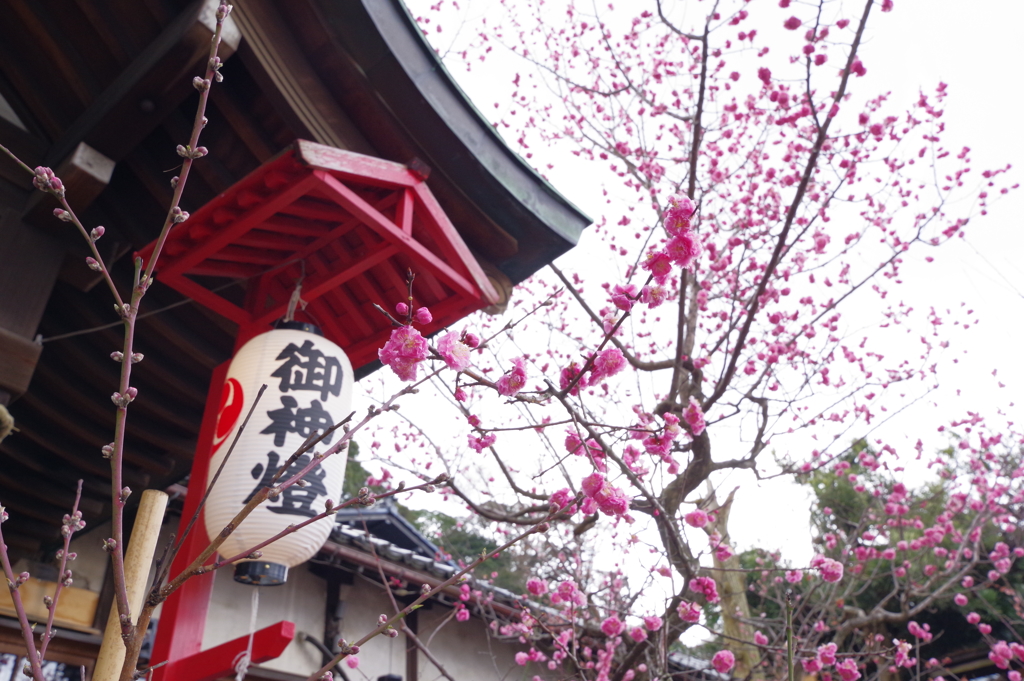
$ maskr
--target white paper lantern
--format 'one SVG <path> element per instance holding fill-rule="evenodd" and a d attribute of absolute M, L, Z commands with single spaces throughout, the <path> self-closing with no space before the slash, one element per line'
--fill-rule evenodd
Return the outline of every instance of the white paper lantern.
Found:
<path fill-rule="evenodd" d="M 214 439 L 209 478 L 214 476 L 262 384 L 268 386 L 209 497 L 204 512 L 208 536 L 215 538 L 252 496 L 269 484 L 274 475 L 313 431 L 322 431 L 350 414 L 354 379 L 350 361 L 339 346 L 317 334 L 293 328 L 278 328 L 251 339 L 238 351 L 229 368 Z M 232 558 L 287 528 L 323 512 L 327 498 L 337 503 L 341 498 L 347 454 L 339 453 L 324 460 L 305 477 L 306 486 L 293 486 L 256 508 L 220 547 L 220 555 Z M 262 558 L 238 564 L 235 580 L 260 585 L 283 584 L 289 568 L 308 560 L 323 546 L 334 524 L 333 515 L 311 524 L 262 549 Z M 282 482 L 310 462 L 311 456 L 307 452 L 278 480 Z M 338 431 L 313 449 L 322 452 L 341 435 Z M 289 326 L 315 327 L 294 323 Z"/>

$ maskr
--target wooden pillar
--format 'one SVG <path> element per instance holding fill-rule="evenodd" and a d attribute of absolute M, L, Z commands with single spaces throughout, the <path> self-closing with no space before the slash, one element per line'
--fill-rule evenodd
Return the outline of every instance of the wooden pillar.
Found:
<path fill-rule="evenodd" d="M 215 573 L 209 573 L 189 580 L 164 602 L 157 628 L 150 664 L 178 660 L 201 652 L 206 619 L 212 593 Z M 209 463 L 224 382 L 230 362 L 225 362 L 214 369 L 212 376 L 178 533 L 179 538 L 196 512 L 205 491 L 209 470 Z M 201 513 L 173 562 L 170 574 L 172 578 L 178 574 L 194 560 L 209 543 Z M 161 681 L 166 677 L 166 665 L 153 670 L 152 681 Z"/>

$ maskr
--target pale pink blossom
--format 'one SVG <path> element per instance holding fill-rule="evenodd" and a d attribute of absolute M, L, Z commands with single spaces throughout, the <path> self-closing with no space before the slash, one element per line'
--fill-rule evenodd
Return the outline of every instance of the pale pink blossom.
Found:
<path fill-rule="evenodd" d="M 455 617 L 457 621 L 462 622 L 468 621 L 470 618 L 470 612 L 467 608 L 464 607 L 457 609 Z"/>
<path fill-rule="evenodd" d="M 803 578 L 803 574 L 801 570 L 790 570 L 785 572 L 785 578 L 787 582 L 795 584 L 801 582 Z"/>
<path fill-rule="evenodd" d="M 769 640 L 760 630 L 754 632 L 754 641 L 756 645 L 760 646 L 764 646 L 768 644 Z"/>
<path fill-rule="evenodd" d="M 637 627 L 629 631 L 629 635 L 632 640 L 638 643 L 643 641 L 647 639 L 647 633 L 643 628 Z"/>
<path fill-rule="evenodd" d="M 650 615 L 643 618 L 645 628 L 649 631 L 657 631 L 664 625 L 661 617 L 654 615 Z"/>
<path fill-rule="evenodd" d="M 668 298 L 669 292 L 664 286 L 657 285 L 655 286 L 646 286 L 642 288 L 640 298 L 641 302 L 647 305 L 652 309 L 657 307 L 663 303 Z"/>
<path fill-rule="evenodd" d="M 345 658 L 345 663 L 350 669 L 354 669 L 358 668 L 359 664 L 359 659 L 357 655 L 350 655 Z"/>
<path fill-rule="evenodd" d="M 459 335 L 455 332 L 449 332 L 440 339 L 437 346 L 438 352 L 447 365 L 451 368 L 457 371 L 462 371 L 469 367 L 471 362 L 470 357 L 470 348 L 464 343 L 459 340 Z"/>

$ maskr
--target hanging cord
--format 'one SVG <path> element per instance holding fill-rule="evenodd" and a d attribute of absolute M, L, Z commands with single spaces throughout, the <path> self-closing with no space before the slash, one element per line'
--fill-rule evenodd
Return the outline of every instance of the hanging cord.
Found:
<path fill-rule="evenodd" d="M 234 669 L 236 670 L 235 681 L 243 681 L 246 675 L 251 662 L 251 658 L 254 634 L 256 630 L 256 625 L 259 600 L 259 591 L 260 587 L 256 586 L 253 590 L 251 605 L 251 610 L 249 628 L 249 633 L 247 647 L 245 651 L 236 656 Z"/>
<path fill-rule="evenodd" d="M 301 298 L 302 283 L 305 276 L 305 266 L 304 261 L 300 261 L 302 268 L 302 273 L 300 277 L 296 282 L 295 287 L 290 297 L 285 315 L 282 320 L 285 322 L 293 322 L 296 307 L 300 307 L 304 312 L 308 303 Z"/>

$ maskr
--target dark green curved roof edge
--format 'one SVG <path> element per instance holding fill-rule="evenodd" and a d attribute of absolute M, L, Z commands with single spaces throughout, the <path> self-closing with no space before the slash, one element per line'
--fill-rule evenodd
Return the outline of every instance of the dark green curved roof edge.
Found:
<path fill-rule="evenodd" d="M 314 0 L 330 30 L 341 39 L 375 89 L 378 97 L 428 156 L 427 163 L 450 178 L 472 202 L 520 243 L 518 256 L 496 264 L 516 284 L 576 245 L 584 229 L 593 221 L 567 200 L 507 145 L 453 79 L 423 35 L 401 0 Z"/>

